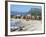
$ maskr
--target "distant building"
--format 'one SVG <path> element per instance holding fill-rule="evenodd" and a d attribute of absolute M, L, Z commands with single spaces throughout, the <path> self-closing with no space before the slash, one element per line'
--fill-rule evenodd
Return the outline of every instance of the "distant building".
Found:
<path fill-rule="evenodd" d="M 29 14 L 25 16 L 17 15 L 12 17 L 16 19 L 24 19 L 28 21 L 29 20 L 41 20 L 41 16 L 34 16 L 30 14 Z"/>

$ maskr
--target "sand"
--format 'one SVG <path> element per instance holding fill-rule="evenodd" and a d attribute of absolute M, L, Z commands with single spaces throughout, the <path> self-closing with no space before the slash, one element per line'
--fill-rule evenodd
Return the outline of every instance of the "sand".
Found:
<path fill-rule="evenodd" d="M 38 31 L 42 30 L 42 25 L 41 20 L 31 20 L 27 21 L 23 19 L 16 19 L 13 21 L 22 21 L 20 23 L 22 24 L 20 26 L 24 26 L 23 31 L 31 31 L 40 30 Z M 17 25 L 19 26 L 19 24 Z"/>

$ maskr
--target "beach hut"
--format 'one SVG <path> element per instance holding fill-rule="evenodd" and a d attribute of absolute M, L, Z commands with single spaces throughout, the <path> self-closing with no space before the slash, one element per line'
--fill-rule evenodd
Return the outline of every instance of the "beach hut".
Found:
<path fill-rule="evenodd" d="M 26 17 L 27 22 L 28 21 L 31 20 L 31 15 L 29 13 Z"/>
<path fill-rule="evenodd" d="M 41 20 L 41 16 L 37 16 L 37 20 Z"/>
<path fill-rule="evenodd" d="M 35 20 L 35 16 L 32 16 L 32 20 Z"/>

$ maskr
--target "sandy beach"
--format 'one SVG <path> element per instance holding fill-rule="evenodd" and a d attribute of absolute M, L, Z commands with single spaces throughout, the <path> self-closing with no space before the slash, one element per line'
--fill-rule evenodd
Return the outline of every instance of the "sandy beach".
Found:
<path fill-rule="evenodd" d="M 20 27 L 24 26 L 22 31 L 33 31 L 38 30 L 38 31 L 42 30 L 42 25 L 41 20 L 31 20 L 27 21 L 24 19 L 14 19 L 15 22 L 18 22 L 19 20 L 19 22 L 18 26 L 22 26 Z"/>

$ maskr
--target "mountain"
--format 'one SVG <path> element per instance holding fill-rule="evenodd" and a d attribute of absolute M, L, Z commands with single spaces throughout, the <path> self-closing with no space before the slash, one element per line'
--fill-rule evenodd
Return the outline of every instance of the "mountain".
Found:
<path fill-rule="evenodd" d="M 16 15 L 25 16 L 28 14 L 32 15 L 30 14 L 35 15 L 41 15 L 41 7 L 40 9 L 38 8 L 30 8 L 32 9 L 27 12 L 21 12 L 15 11 L 11 11 L 11 15 L 16 16 Z"/>
<path fill-rule="evenodd" d="M 36 16 L 38 16 L 36 15 L 41 16 L 42 12 L 42 9 L 40 8 L 32 8 L 31 10 L 31 14 Z"/>
<path fill-rule="evenodd" d="M 11 12 L 11 15 L 15 16 L 18 15 L 22 16 L 26 16 L 28 12 L 20 12 L 14 11 L 16 12 Z"/>

